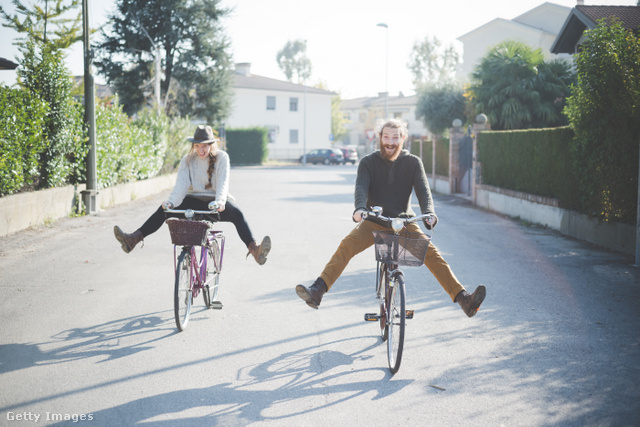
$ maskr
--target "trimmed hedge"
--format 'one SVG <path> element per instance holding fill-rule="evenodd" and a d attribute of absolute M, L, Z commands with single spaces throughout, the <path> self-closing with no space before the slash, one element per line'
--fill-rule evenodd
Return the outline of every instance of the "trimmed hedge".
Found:
<path fill-rule="evenodd" d="M 579 209 L 579 190 L 573 167 L 572 142 L 575 135 L 570 127 L 506 131 L 482 131 L 478 137 L 478 159 L 481 164 L 482 183 L 498 187 L 558 199 L 561 206 L 568 209 Z"/>
<path fill-rule="evenodd" d="M 256 128 L 238 129 L 230 129 L 226 130 L 226 150 L 229 155 L 231 164 L 234 165 L 259 165 L 266 161 L 268 153 L 267 148 L 268 141 L 266 128 L 254 127 Z"/>

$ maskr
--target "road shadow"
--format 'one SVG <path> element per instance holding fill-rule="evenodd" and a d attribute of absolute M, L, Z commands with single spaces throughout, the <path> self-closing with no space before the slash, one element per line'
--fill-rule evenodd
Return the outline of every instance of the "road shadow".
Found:
<path fill-rule="evenodd" d="M 370 395 L 373 400 L 382 399 L 399 391 L 411 384 L 414 380 L 393 380 L 388 370 L 382 368 L 345 370 L 345 366 L 353 366 L 358 360 L 371 358 L 365 354 L 381 343 L 379 338 L 366 337 L 333 340 L 322 345 L 315 345 L 282 354 L 257 365 L 244 367 L 238 371 L 236 385 L 224 383 L 202 388 L 195 388 L 159 394 L 136 400 L 104 410 L 92 412 L 94 421 L 128 425 L 150 421 L 155 425 L 189 426 L 212 425 L 246 425 L 253 422 L 272 421 L 286 423 L 289 418 L 328 408 L 363 395 Z M 207 413 L 203 416 L 189 417 L 182 414 L 197 408 Z M 345 348 L 345 344 L 357 350 L 350 353 L 332 350 L 336 348 Z M 357 340 L 363 343 L 346 343 Z M 334 329 L 333 334 L 340 335 Z"/>
<path fill-rule="evenodd" d="M 178 333 L 173 324 L 167 320 L 167 312 L 158 312 L 120 319 L 87 328 L 74 328 L 58 333 L 52 337 L 52 341 L 40 343 L 15 343 L 0 345 L 0 374 L 32 367 L 36 365 L 44 365 L 64 363 L 86 358 L 103 357 L 99 363 L 129 356 L 141 352 L 154 349 L 153 343 Z M 131 337 L 149 335 L 149 339 L 143 340 L 130 340 Z M 122 345 L 123 342 L 135 342 L 130 345 Z M 56 347 L 51 350 L 41 350 L 48 347 Z M 58 345 L 69 341 L 69 345 Z"/>

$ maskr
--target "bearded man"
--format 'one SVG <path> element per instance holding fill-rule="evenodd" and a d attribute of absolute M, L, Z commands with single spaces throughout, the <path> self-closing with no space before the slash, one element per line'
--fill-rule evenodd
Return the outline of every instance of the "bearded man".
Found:
<path fill-rule="evenodd" d="M 402 149 L 409 133 L 404 121 L 396 119 L 389 119 L 381 125 L 379 133 L 380 149 L 364 157 L 358 167 L 355 189 L 353 220 L 358 224 L 342 241 L 320 275 L 309 288 L 301 284 L 296 286 L 296 294 L 311 307 L 317 309 L 321 302 L 323 296 L 333 285 L 346 267 L 351 258 L 374 244 L 373 231 L 390 230 L 389 224 L 369 215 L 363 221 L 363 213 L 375 205 L 383 208 L 382 216 L 408 218 L 415 216 L 410 204 L 412 191 L 416 194 L 422 214 L 429 215 L 424 221 L 425 227 L 430 230 L 438 223 L 428 182 L 421 159 Z M 424 262 L 454 303 L 458 303 L 468 317 L 474 317 L 486 295 L 486 288 L 482 285 L 478 286 L 473 294 L 469 294 L 456 277 L 447 263 L 434 245 L 430 242 Z M 424 234 L 416 223 L 409 223 L 406 228 L 411 232 Z"/>

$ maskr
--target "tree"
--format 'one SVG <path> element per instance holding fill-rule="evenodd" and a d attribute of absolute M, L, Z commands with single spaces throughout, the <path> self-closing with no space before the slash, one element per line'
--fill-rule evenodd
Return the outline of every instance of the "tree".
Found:
<path fill-rule="evenodd" d="M 292 82 L 294 75 L 298 78 L 296 80 L 298 84 L 300 84 L 307 80 L 311 75 L 312 66 L 310 61 L 306 54 L 306 41 L 301 40 L 287 41 L 287 42 L 282 50 L 278 51 L 276 58 L 278 65 L 285 75 L 288 81 Z"/>
<path fill-rule="evenodd" d="M 78 8 L 81 0 L 68 0 L 35 0 L 34 5 L 25 5 L 18 0 L 11 0 L 17 11 L 13 16 L 8 14 L 4 8 L 0 5 L 0 14 L 4 21 L 3 26 L 12 29 L 22 34 L 27 34 L 26 38 L 20 38 L 16 44 L 23 46 L 28 38 L 44 44 L 49 44 L 58 49 L 66 49 L 74 43 L 82 39 L 81 9 L 75 19 L 68 18 L 70 12 Z M 22 21 L 19 15 L 23 16 Z"/>
<path fill-rule="evenodd" d="M 515 129 L 553 127 L 566 124 L 566 119 L 562 114 L 566 97 L 570 94 L 570 86 L 575 78 L 568 63 L 560 60 L 545 62 L 541 49 L 534 49 L 523 43 L 515 41 L 505 41 L 493 47 L 481 61 L 473 73 L 474 83 L 470 86 L 468 95 L 476 113 L 485 113 L 494 129 Z"/>
<path fill-rule="evenodd" d="M 455 78 L 456 67 L 459 63 L 459 56 L 453 45 L 443 46 L 441 41 L 436 37 L 430 38 L 427 36 L 423 41 L 414 43 L 409 62 L 407 65 L 413 75 L 413 82 L 417 91 L 424 86 L 431 86 L 451 83 Z"/>
<path fill-rule="evenodd" d="M 567 100 L 566 113 L 576 135 L 574 151 L 580 184 L 587 194 L 583 201 L 585 210 L 604 220 L 615 220 L 630 223 L 636 223 L 636 205 L 638 185 L 638 161 L 640 138 L 640 40 L 630 31 L 624 29 L 618 21 L 608 22 L 600 21 L 595 29 L 587 32 L 576 61 L 578 78 L 571 97 Z"/>
<path fill-rule="evenodd" d="M 451 127 L 454 119 L 460 119 L 465 123 L 465 103 L 464 90 L 459 86 L 452 83 L 441 86 L 423 86 L 421 90 L 418 94 L 418 98 L 416 110 L 416 117 L 421 119 L 430 132 L 437 134 L 441 134 L 447 129 Z"/>
<path fill-rule="evenodd" d="M 99 71 L 115 89 L 125 112 L 131 116 L 147 103 L 147 97 L 152 98 L 152 80 L 155 76 L 154 55 L 159 46 L 164 70 L 161 83 L 161 90 L 165 111 L 173 115 L 188 115 L 205 118 L 211 124 L 221 121 L 227 115 L 230 107 L 232 75 L 229 43 L 220 25 L 221 20 L 229 11 L 219 6 L 220 0 L 203 0 L 194 2 L 187 0 L 118 0 L 116 13 L 111 16 L 111 23 L 102 33 L 102 41 L 97 49 L 99 59 L 95 63 Z"/>
<path fill-rule="evenodd" d="M 331 98 L 331 129 L 334 141 L 338 141 L 342 139 L 347 133 L 345 126 L 345 120 L 343 112 L 341 110 L 341 104 L 342 100 L 339 94 Z"/>

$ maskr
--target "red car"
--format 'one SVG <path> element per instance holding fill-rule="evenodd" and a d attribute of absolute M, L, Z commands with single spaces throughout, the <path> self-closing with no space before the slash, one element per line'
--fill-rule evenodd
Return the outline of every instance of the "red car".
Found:
<path fill-rule="evenodd" d="M 345 164 L 349 162 L 353 164 L 357 163 L 358 159 L 358 155 L 356 150 L 353 148 L 345 147 L 341 147 L 341 149 L 343 153 L 343 164 Z"/>

